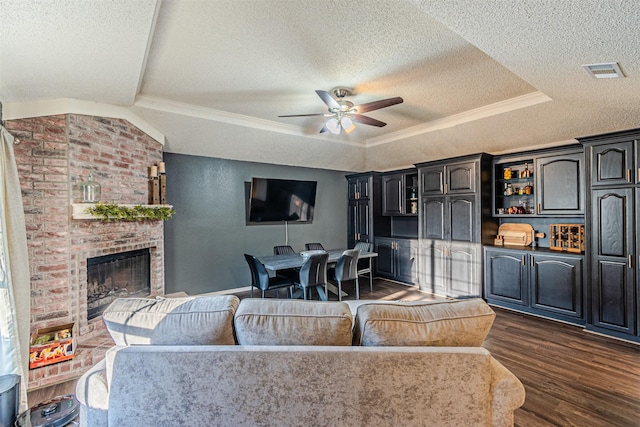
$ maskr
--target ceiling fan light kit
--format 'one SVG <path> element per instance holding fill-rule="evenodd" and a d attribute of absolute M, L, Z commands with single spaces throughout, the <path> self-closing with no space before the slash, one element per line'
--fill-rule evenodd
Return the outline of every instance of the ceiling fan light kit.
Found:
<path fill-rule="evenodd" d="M 320 116 L 329 117 L 329 119 L 324 125 L 320 131 L 322 133 L 328 131 L 334 134 L 340 134 L 342 130 L 347 134 L 354 130 L 356 126 L 354 122 L 379 127 L 384 127 L 386 123 L 361 114 L 367 112 L 395 105 L 404 102 L 401 97 L 390 98 L 372 102 L 356 106 L 351 102 L 343 98 L 351 94 L 351 90 L 344 88 L 336 88 L 332 90 L 335 98 L 326 91 L 316 90 L 317 94 L 328 107 L 328 113 L 289 115 L 282 115 L 278 117 L 297 117 Z"/>

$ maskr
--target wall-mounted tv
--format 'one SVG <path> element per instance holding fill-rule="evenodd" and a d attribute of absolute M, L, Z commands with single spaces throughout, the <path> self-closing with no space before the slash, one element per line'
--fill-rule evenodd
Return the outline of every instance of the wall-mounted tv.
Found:
<path fill-rule="evenodd" d="M 311 181 L 290 180 L 253 177 L 251 187 L 249 222 L 313 222 L 317 182 Z"/>

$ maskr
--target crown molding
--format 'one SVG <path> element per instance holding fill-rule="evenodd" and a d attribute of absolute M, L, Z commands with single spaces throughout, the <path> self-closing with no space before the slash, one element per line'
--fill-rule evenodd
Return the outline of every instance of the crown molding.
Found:
<path fill-rule="evenodd" d="M 63 114 L 77 114 L 116 118 L 126 120 L 158 142 L 164 145 L 166 136 L 126 107 L 68 98 L 25 102 L 3 103 L 3 120 L 11 120 L 34 117 L 39 117 Z"/>
<path fill-rule="evenodd" d="M 180 102 L 173 101 L 161 98 L 139 95 L 134 103 L 135 107 L 143 108 L 212 121 L 285 134 L 307 138 L 322 140 L 340 144 L 356 146 L 362 148 L 366 142 L 364 139 L 354 140 L 341 140 L 320 134 L 307 134 L 298 126 L 283 124 L 268 120 L 253 117 Z"/>
<path fill-rule="evenodd" d="M 532 106 L 553 100 L 539 90 L 531 93 L 516 97 L 446 117 L 379 137 L 371 138 L 366 141 L 366 147 L 380 145 L 415 136 L 435 131 L 449 128 L 470 122 Z"/>

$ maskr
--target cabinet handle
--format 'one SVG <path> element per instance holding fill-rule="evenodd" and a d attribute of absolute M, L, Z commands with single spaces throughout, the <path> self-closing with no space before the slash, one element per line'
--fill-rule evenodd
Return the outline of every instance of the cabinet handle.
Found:
<path fill-rule="evenodd" d="M 637 181 L 640 182 L 640 166 L 637 171 Z"/>
<path fill-rule="evenodd" d="M 523 266 L 527 265 L 525 263 L 525 256 L 524 253 L 521 257 L 521 265 Z"/>
<path fill-rule="evenodd" d="M 537 213 L 540 214 L 541 209 L 541 205 L 539 202 L 537 208 Z"/>
<path fill-rule="evenodd" d="M 629 183 L 633 182 L 631 180 L 631 169 L 628 169 L 627 178 L 627 179 Z"/>
<path fill-rule="evenodd" d="M 448 183 L 446 183 L 445 186 L 445 194 L 449 193 L 448 192 Z"/>
<path fill-rule="evenodd" d="M 633 268 L 632 263 L 632 257 L 630 254 L 628 257 L 628 268 L 631 269 Z"/>
<path fill-rule="evenodd" d="M 532 255 L 530 258 L 530 266 L 533 267 L 534 267 L 534 258 Z"/>

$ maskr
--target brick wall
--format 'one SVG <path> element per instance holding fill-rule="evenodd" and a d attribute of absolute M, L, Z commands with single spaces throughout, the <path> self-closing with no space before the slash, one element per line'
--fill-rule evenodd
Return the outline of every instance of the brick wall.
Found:
<path fill-rule="evenodd" d="M 147 167 L 162 160 L 162 145 L 125 120 L 72 114 L 6 121 L 5 127 L 21 142 L 14 149 L 19 172 L 25 212 L 31 280 L 31 330 L 72 322 L 76 322 L 78 343 L 75 360 L 30 370 L 28 390 L 75 378 L 101 359 L 110 342 L 101 318 L 86 322 L 86 259 L 92 257 L 145 248 L 151 248 L 151 295 L 163 294 L 164 285 L 163 222 L 120 222 L 104 223 L 93 220 L 71 220 L 71 204 L 80 202 L 79 182 L 85 181 L 90 172 L 102 187 L 102 201 L 116 202 L 124 204 L 147 204 Z"/>

